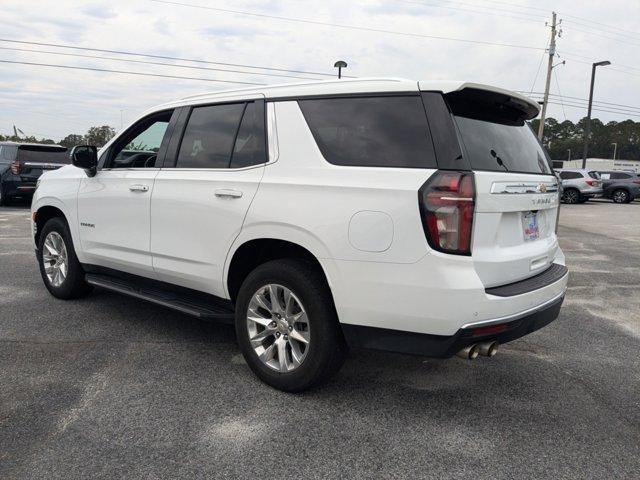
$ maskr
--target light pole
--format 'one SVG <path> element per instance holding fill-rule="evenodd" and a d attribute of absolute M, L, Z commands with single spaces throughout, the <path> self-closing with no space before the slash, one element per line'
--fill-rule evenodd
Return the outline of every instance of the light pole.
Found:
<path fill-rule="evenodd" d="M 338 68 L 338 77 L 340 80 L 341 76 L 341 72 L 342 68 L 346 68 L 348 66 L 347 63 L 341 60 L 335 62 L 334 67 L 337 68 Z"/>
<path fill-rule="evenodd" d="M 613 142 L 612 145 L 614 146 L 613 155 L 613 160 L 617 159 L 616 158 L 617 148 L 617 142 Z"/>
<path fill-rule="evenodd" d="M 609 60 L 597 62 L 592 64 L 592 68 L 588 109 L 587 117 L 584 136 L 584 143 L 582 163 L 582 169 L 586 168 L 586 161 L 591 125 L 591 116 L 593 96 L 595 75 L 596 67 L 601 66 L 606 66 L 611 64 Z"/>

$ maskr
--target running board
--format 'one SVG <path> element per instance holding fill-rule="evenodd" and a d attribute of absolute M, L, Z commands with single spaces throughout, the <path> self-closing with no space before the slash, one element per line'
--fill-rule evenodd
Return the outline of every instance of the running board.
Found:
<path fill-rule="evenodd" d="M 155 285 L 147 285 L 146 282 L 134 281 L 109 275 L 89 273 L 84 277 L 89 284 L 156 304 L 202 319 L 234 323 L 234 313 L 231 305 L 224 305 L 222 300 L 210 295 L 177 287 L 173 287 L 167 284 L 165 288 Z"/>

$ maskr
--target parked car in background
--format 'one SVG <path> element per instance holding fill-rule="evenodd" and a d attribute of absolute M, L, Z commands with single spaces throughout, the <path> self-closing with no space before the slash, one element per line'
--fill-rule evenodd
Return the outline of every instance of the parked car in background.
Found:
<path fill-rule="evenodd" d="M 603 183 L 603 197 L 611 199 L 616 203 L 631 203 L 636 197 L 640 196 L 640 178 L 637 174 L 632 172 L 610 171 L 599 171 L 600 176 Z"/>
<path fill-rule="evenodd" d="M 586 202 L 588 199 L 603 193 L 602 184 L 598 172 L 592 171 L 585 169 L 557 169 L 558 176 L 562 181 L 562 201 L 569 204 L 582 203 Z"/>
<path fill-rule="evenodd" d="M 36 188 L 36 184 L 38 179 L 44 171 L 53 170 L 70 163 L 66 147 L 58 145 L 9 142 L 0 142 L 0 205 L 8 205 L 14 197 L 31 198 Z"/>

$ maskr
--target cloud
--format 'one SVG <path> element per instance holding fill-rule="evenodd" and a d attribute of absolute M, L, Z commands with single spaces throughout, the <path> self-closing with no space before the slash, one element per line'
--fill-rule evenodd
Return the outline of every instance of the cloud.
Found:
<path fill-rule="evenodd" d="M 3 38 L 75 45 L 239 64 L 333 73 L 333 64 L 338 58 L 349 62 L 345 74 L 360 76 L 387 76 L 420 79 L 453 79 L 479 82 L 528 92 L 535 78 L 534 92 L 543 89 L 546 63 L 543 50 L 502 47 L 343 28 L 242 15 L 156 3 L 145 0 L 134 2 L 122 0 L 96 1 L 79 8 L 74 0 L 58 0 L 54 9 L 47 0 L 3 0 Z M 475 2 L 477 6 L 436 2 L 386 0 L 327 0 L 320 2 L 297 0 L 241 0 L 226 8 L 315 21 L 344 24 L 409 33 L 531 46 L 544 50 L 550 33 L 544 23 L 552 8 L 588 19 L 564 18 L 565 33 L 558 43 L 558 52 L 568 63 L 555 69 L 551 92 L 580 98 L 588 98 L 590 60 L 610 59 L 614 65 L 597 70 L 595 100 L 636 106 L 640 82 L 636 40 L 621 36 L 621 32 L 635 32 L 640 19 L 640 9 L 625 0 L 610 0 L 605 4 L 584 1 L 577 12 L 573 0 L 548 1 L 526 0 L 510 6 Z M 59 139 L 71 132 L 84 132 L 91 126 L 107 123 L 119 129 L 121 109 L 126 123 L 150 106 L 192 94 L 235 87 L 240 85 L 145 77 L 0 63 L 0 133 L 7 133 L 14 123 L 25 131 L 42 132 Z M 296 79 L 246 75 L 108 60 L 57 56 L 41 53 L 0 50 L 0 59 L 123 70 L 171 75 L 275 83 L 282 83 Z M 13 47 L 162 62 L 166 60 L 2 43 L 0 47 Z M 622 120 L 628 116 L 594 111 L 603 121 Z M 566 106 L 566 115 L 574 121 L 587 111 Z M 561 105 L 550 105 L 550 114 L 560 121 L 565 120 Z M 549 13 L 520 7 L 549 8 Z M 221 66 L 181 62 L 190 65 L 226 68 Z M 615 28 L 605 35 L 599 28 L 608 28 L 604 24 Z M 593 25 L 581 28 L 571 21 Z M 639 39 L 640 34 L 625 33 Z M 595 33 L 618 39 L 603 38 Z"/>

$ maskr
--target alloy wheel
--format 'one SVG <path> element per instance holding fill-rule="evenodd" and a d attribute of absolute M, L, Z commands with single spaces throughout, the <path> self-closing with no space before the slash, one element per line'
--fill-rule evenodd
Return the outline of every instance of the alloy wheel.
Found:
<path fill-rule="evenodd" d="M 564 192 L 564 199 L 566 203 L 570 204 L 574 204 L 578 202 L 579 198 L 579 193 L 576 191 L 571 189 Z"/>
<path fill-rule="evenodd" d="M 248 307 L 246 323 L 250 343 L 255 353 L 262 363 L 273 370 L 285 373 L 295 370 L 302 364 L 309 350 L 310 340 L 310 328 L 307 314 L 300 299 L 288 288 L 277 284 L 269 284 L 259 288 L 252 297 Z"/>
<path fill-rule="evenodd" d="M 618 190 L 614 192 L 613 197 L 613 201 L 616 203 L 623 203 L 627 202 L 628 198 L 628 193 L 623 190 Z"/>
<path fill-rule="evenodd" d="M 66 278 L 68 271 L 68 256 L 66 246 L 62 237 L 58 232 L 52 231 L 46 237 L 43 246 L 42 257 L 45 273 L 50 284 L 54 287 L 60 287 Z"/>

